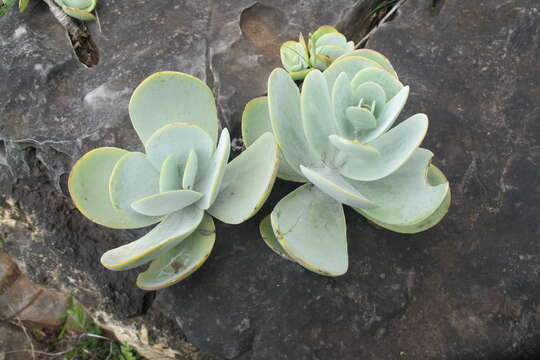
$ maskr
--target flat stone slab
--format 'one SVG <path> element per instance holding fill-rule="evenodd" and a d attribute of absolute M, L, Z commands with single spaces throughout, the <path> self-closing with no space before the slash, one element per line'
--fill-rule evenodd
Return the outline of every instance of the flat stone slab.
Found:
<path fill-rule="evenodd" d="M 153 0 L 149 1 L 103 1 L 97 4 L 101 27 L 95 22 L 87 24 L 100 54 L 99 66 L 89 69 L 82 66 L 72 52 L 68 39 L 42 1 L 31 1 L 27 10 L 21 15 L 14 9 L 0 21 L 0 246 L 17 260 L 22 270 L 35 281 L 75 292 L 78 299 L 93 310 L 101 324 L 124 330 L 134 338 L 145 339 L 143 330 L 148 329 L 148 341 L 173 348 L 184 358 L 199 359 L 204 355 L 188 344 L 174 318 L 166 318 L 151 305 L 156 294 L 136 289 L 134 282 L 138 271 L 112 272 L 101 267 L 98 260 L 103 252 L 133 239 L 142 233 L 110 230 L 92 223 L 80 215 L 71 204 L 66 187 L 67 174 L 75 160 L 87 151 L 100 146 L 115 146 L 133 150 L 143 149 L 129 121 L 127 107 L 131 93 L 138 83 L 154 72 L 166 70 L 182 71 L 198 77 L 209 84 L 219 102 L 219 115 L 223 126 L 229 126 L 233 137 L 239 137 L 240 116 L 245 102 L 266 92 L 266 77 L 280 62 L 277 50 L 281 42 L 297 36 L 300 31 L 312 31 L 322 24 L 348 24 L 364 17 L 375 0 L 342 0 L 339 7 L 324 6 L 325 1 L 294 2 L 283 0 L 238 0 L 232 1 L 186 0 L 179 1 Z"/>
<path fill-rule="evenodd" d="M 247 359 L 396 359 L 535 358 L 540 342 L 540 211 L 538 203 L 540 196 L 540 104 L 540 10 L 537 1 L 480 1 L 408 0 L 392 21 L 385 25 L 367 44 L 390 57 L 404 83 L 411 86 L 411 96 L 401 118 L 424 111 L 432 122 L 424 145 L 435 153 L 435 162 L 450 179 L 453 200 L 449 215 L 435 228 L 419 235 L 403 235 L 375 229 L 353 211 L 347 211 L 350 263 L 347 275 L 332 279 L 313 274 L 273 254 L 258 236 L 257 223 L 293 185 L 278 181 L 269 202 L 255 218 L 240 226 L 218 225 L 216 246 L 208 262 L 185 282 L 156 294 L 134 288 L 135 271 L 110 272 L 98 265 L 101 253 L 133 238 L 139 233 L 105 229 L 83 218 L 61 192 L 71 165 L 82 153 L 99 146 L 116 146 L 138 151 L 142 148 L 128 121 L 127 105 L 132 89 L 149 74 L 160 70 L 181 70 L 207 81 L 218 98 L 220 117 L 236 137 L 244 102 L 265 92 L 266 77 L 279 62 L 276 50 L 281 42 L 326 24 L 338 24 L 347 31 L 364 16 L 368 1 L 342 0 L 329 6 L 326 1 L 178 1 L 157 0 L 131 2 L 102 2 L 99 9 L 102 31 L 93 23 L 90 28 L 100 52 L 100 64 L 94 69 L 83 68 L 71 53 L 64 33 L 56 26 L 42 2 L 33 2 L 27 13 L 0 18 L 0 165 L 0 199 L 0 229 L 6 251 L 17 258 L 34 280 L 76 290 L 84 304 L 95 304 L 107 316 L 145 321 L 156 337 L 190 341 L 212 357 Z M 181 353 L 188 359 L 203 358 L 202 354 L 188 347 Z"/>
<path fill-rule="evenodd" d="M 411 97 L 401 119 L 418 112 L 424 112 L 430 116 L 430 129 L 424 144 L 435 153 L 435 162 L 450 179 L 453 199 L 449 214 L 437 227 L 417 235 L 403 235 L 375 229 L 353 212 L 347 213 L 350 266 L 347 275 L 333 279 L 316 275 L 279 257 L 267 249 L 257 234 L 257 221 L 271 210 L 271 204 L 255 219 L 240 227 L 219 226 L 215 251 L 204 267 L 182 284 L 159 293 L 155 304 L 177 320 L 189 339 L 198 346 L 226 358 L 263 359 L 536 359 L 540 346 L 540 145 L 540 66 L 540 7 L 537 1 L 436 1 L 408 0 L 394 20 L 388 23 L 369 41 L 368 46 L 381 51 L 391 59 L 404 83 L 411 86 Z M 288 190 L 279 182 L 271 199 L 274 203 Z"/>

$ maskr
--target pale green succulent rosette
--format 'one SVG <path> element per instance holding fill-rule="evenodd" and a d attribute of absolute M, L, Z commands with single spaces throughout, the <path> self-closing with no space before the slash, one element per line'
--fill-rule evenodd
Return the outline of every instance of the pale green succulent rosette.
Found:
<path fill-rule="evenodd" d="M 302 34 L 300 33 L 298 42 L 294 41 L 288 41 L 282 44 L 280 48 L 280 55 L 283 66 L 290 74 L 294 80 L 302 80 L 310 70 L 309 56 L 308 49 Z"/>
<path fill-rule="evenodd" d="M 279 201 L 269 217 L 264 219 L 260 227 L 261 235 L 270 248 L 282 257 L 292 260 L 312 271 L 329 276 L 343 275 L 348 269 L 346 226 L 342 205 L 351 206 L 372 222 L 393 231 L 405 233 L 414 233 L 426 230 L 438 223 L 448 211 L 450 194 L 448 182 L 441 171 L 430 163 L 433 155 L 430 151 L 419 147 L 427 131 L 428 119 L 425 114 L 417 114 L 393 126 L 408 98 L 409 88 L 401 83 L 388 59 L 376 51 L 361 49 L 338 57 L 324 72 L 313 70 L 304 79 L 301 92 L 288 73 L 282 69 L 275 69 L 268 80 L 268 96 L 252 100 L 244 110 L 242 130 L 248 146 L 265 132 L 272 131 L 279 145 L 282 158 L 278 178 L 306 183 Z"/>
<path fill-rule="evenodd" d="M 201 81 L 186 74 L 175 72 L 161 72 L 150 76 L 137 87 L 128 106 L 133 126 L 144 144 L 145 153 L 133 152 L 111 147 L 98 148 L 89 152 L 74 164 L 68 182 L 69 190 L 74 203 L 84 216 L 101 225 L 117 229 L 138 228 L 158 224 L 140 239 L 106 252 L 101 259 L 102 265 L 113 270 L 126 270 L 151 262 L 149 268 L 138 277 L 137 284 L 142 289 L 153 290 L 171 285 L 187 277 L 202 265 L 209 256 L 215 242 L 215 232 L 212 215 L 225 223 L 237 224 L 247 220 L 257 212 L 268 196 L 275 180 L 279 165 L 279 148 L 270 132 L 261 133 L 249 148 L 229 163 L 230 137 L 226 128 L 218 138 L 218 123 L 216 107 L 211 90 Z"/>
<path fill-rule="evenodd" d="M 322 26 L 309 37 L 308 43 L 308 47 L 310 55 L 310 63 L 312 67 L 320 70 L 324 70 L 337 58 L 354 50 L 355 46 L 353 41 L 347 41 L 346 37 L 333 27 L 326 25 L 327 26 Z"/>
<path fill-rule="evenodd" d="M 54 0 L 59 7 L 68 15 L 79 20 L 86 21 L 91 21 L 97 18 L 91 13 L 95 8 L 97 4 L 97 0 Z"/>
<path fill-rule="evenodd" d="M 283 44 L 280 49 L 280 54 L 283 67 L 288 71 L 293 80 L 303 80 L 308 73 L 314 69 L 324 70 L 337 58 L 353 51 L 355 47 L 353 41 L 347 41 L 346 37 L 333 27 L 328 25 L 322 26 L 309 36 L 307 45 L 302 35 L 299 36 L 299 41 L 288 41 Z"/>

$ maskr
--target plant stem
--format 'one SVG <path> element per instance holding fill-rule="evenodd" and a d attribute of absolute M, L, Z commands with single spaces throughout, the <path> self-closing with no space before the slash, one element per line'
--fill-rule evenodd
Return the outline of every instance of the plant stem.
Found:
<path fill-rule="evenodd" d="M 53 0 L 43 0 L 49 7 L 51 12 L 56 19 L 65 29 L 71 37 L 76 39 L 80 37 L 83 33 L 81 30 L 66 13 L 63 12 L 61 8 L 56 5 Z"/>
<path fill-rule="evenodd" d="M 357 43 L 355 47 L 358 48 L 363 44 L 381 27 L 389 18 L 405 1 L 406 0 L 400 0 L 399 2 L 395 4 L 392 8 L 377 25 L 377 26 L 372 29 L 368 34 Z"/>

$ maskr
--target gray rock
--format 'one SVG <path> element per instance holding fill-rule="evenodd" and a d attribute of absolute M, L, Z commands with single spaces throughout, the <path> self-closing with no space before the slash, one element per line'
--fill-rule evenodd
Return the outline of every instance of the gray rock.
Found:
<path fill-rule="evenodd" d="M 387 54 L 412 92 L 404 116 L 423 111 L 431 117 L 431 127 L 424 145 L 435 152 L 435 162 L 449 176 L 454 198 L 450 214 L 435 228 L 419 235 L 402 235 L 375 229 L 353 212 L 347 212 L 351 269 L 345 276 L 335 279 L 318 276 L 274 255 L 259 238 L 256 224 L 293 185 L 278 181 L 269 202 L 255 218 L 240 226 L 218 225 L 218 240 L 212 256 L 202 268 L 184 282 L 156 295 L 134 289 L 135 272 L 109 272 L 98 265 L 101 252 L 130 240 L 136 233 L 103 229 L 82 217 L 59 190 L 65 190 L 65 175 L 76 158 L 93 147 L 110 145 L 135 150 L 142 148 L 127 118 L 127 105 L 131 91 L 144 77 L 158 70 L 180 70 L 208 81 L 218 99 L 221 119 L 238 136 L 238 122 L 245 101 L 265 93 L 266 77 L 279 60 L 276 51 L 278 43 L 325 23 L 338 24 L 349 33 L 354 33 L 369 1 L 342 0 L 330 6 L 324 1 L 229 1 L 180 1 L 172 6 L 165 0 L 132 2 L 110 1 L 100 3 L 101 33 L 94 22 L 90 27 L 102 59 L 96 68 L 84 69 L 72 55 L 66 39 L 41 2 L 33 2 L 27 13 L 0 18 L 0 136 L 5 154 L 1 154 L 0 194 L 0 233 L 6 249 L 35 280 L 77 292 L 79 299 L 102 316 L 102 320 L 137 337 L 144 322 L 155 340 L 178 350 L 184 358 L 203 358 L 185 340 L 216 356 L 243 359 L 394 359 L 533 358 L 540 345 L 540 292 L 537 279 L 540 271 L 539 146 L 540 20 L 538 2 L 531 0 L 516 2 L 501 0 L 471 2 L 408 0 L 393 21 L 383 26 L 367 45 Z"/>
<path fill-rule="evenodd" d="M 384 52 L 393 62 L 404 83 L 411 85 L 410 101 L 401 118 L 423 111 L 430 116 L 431 126 L 424 144 L 435 153 L 435 162 L 449 177 L 454 195 L 449 215 L 435 228 L 419 235 L 402 235 L 374 229 L 353 212 L 347 214 L 351 267 L 345 276 L 333 279 L 318 276 L 280 258 L 267 249 L 257 235 L 257 222 L 286 191 L 284 183 L 277 183 L 269 205 L 253 220 L 239 227 L 219 226 L 215 252 L 203 268 L 185 282 L 158 294 L 156 305 L 174 317 L 192 343 L 226 358 L 263 359 L 536 359 L 540 348 L 540 288 L 537 283 L 540 267 L 540 209 L 538 203 L 540 196 L 540 107 L 538 100 L 540 93 L 540 7 L 536 1 L 515 2 L 500 0 L 470 2 L 436 1 L 408 0 L 394 20 L 382 27 L 367 46 Z"/>
<path fill-rule="evenodd" d="M 4 360 L 26 360 L 32 357 L 32 343 L 30 339 L 21 328 L 6 322 L 0 322 L 0 358 Z"/>
<path fill-rule="evenodd" d="M 323 23 L 337 24 L 343 27 L 364 17 L 368 8 L 376 0 L 342 0 L 338 6 L 330 7 L 323 1 L 235 1 L 185 0 L 172 3 L 166 0 L 114 1 L 100 2 L 98 9 L 101 27 L 95 22 L 88 25 L 99 51 L 100 63 L 94 68 L 85 68 L 78 62 L 62 29 L 54 20 L 43 2 L 33 1 L 23 15 L 14 11 L 0 19 L 0 195 L 0 238 L 5 245 L 5 250 L 17 259 L 21 269 L 37 282 L 52 285 L 64 291 L 74 291 L 78 299 L 98 317 L 100 324 L 115 329 L 117 334 L 139 350 L 144 346 L 142 327 L 146 325 L 150 341 L 173 348 L 182 357 L 193 359 L 205 356 L 187 343 L 173 316 L 149 308 L 155 293 L 138 291 L 133 284 L 137 271 L 111 272 L 99 266 L 99 257 L 106 250 L 131 240 L 141 232 L 113 231 L 93 224 L 78 213 L 66 196 L 67 173 L 75 160 L 90 149 L 101 146 L 115 146 L 139 151 L 143 148 L 129 123 L 127 106 L 131 92 L 138 83 L 151 73 L 164 70 L 184 71 L 208 82 L 217 97 L 222 125 L 229 125 L 234 137 L 239 137 L 240 114 L 246 101 L 265 92 L 266 77 L 279 62 L 278 46 L 283 40 L 296 37 L 299 31 L 311 31 Z M 241 319 L 237 328 L 239 333 L 248 334 L 253 325 L 250 321 Z M 232 355 L 237 352 L 234 340 L 230 346 Z"/>

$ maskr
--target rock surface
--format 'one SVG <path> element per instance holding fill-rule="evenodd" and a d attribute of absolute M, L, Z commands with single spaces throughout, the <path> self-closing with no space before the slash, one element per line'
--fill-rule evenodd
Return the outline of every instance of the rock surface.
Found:
<path fill-rule="evenodd" d="M 279 63 L 277 48 L 282 40 L 296 37 L 299 31 L 311 31 L 322 24 L 337 24 L 345 28 L 363 18 L 375 0 L 342 0 L 339 7 L 324 6 L 325 1 L 253 1 L 247 0 L 224 2 L 193 0 L 177 1 L 173 6 L 169 0 L 142 0 L 134 2 L 111 0 L 100 4 L 98 8 L 101 28 L 97 23 L 88 24 L 101 60 L 96 68 L 87 69 L 78 62 L 62 29 L 54 20 L 42 1 L 31 2 L 26 12 L 21 15 L 15 11 L 0 19 L 0 166 L 0 239 L 8 253 L 17 259 L 22 271 L 39 283 L 51 285 L 65 292 L 73 292 L 85 306 L 91 308 L 101 324 L 114 330 L 121 340 L 129 343 L 141 353 L 153 351 L 151 344 L 160 344 L 176 350 L 176 355 L 168 351 L 161 351 L 163 358 L 179 357 L 193 359 L 207 357 L 188 344 L 173 315 L 160 312 L 158 307 L 150 308 L 156 294 L 137 290 L 134 285 L 136 272 L 110 272 L 99 266 L 99 257 L 106 250 L 132 239 L 141 232 L 113 231 L 93 224 L 75 211 L 66 195 L 67 173 L 75 160 L 90 149 L 101 146 L 117 146 L 136 151 L 142 148 L 129 122 L 127 106 L 132 89 L 150 73 L 165 70 L 182 71 L 196 76 L 209 83 L 220 103 L 219 109 L 222 125 L 230 126 L 233 136 L 238 137 L 240 115 L 246 101 L 265 92 L 266 77 Z M 159 350 L 148 357 L 159 357 Z"/>
<path fill-rule="evenodd" d="M 9 323 L 0 321 L 0 358 L 4 360 L 26 360 L 33 357 L 31 356 L 32 343 L 22 329 Z"/>
<path fill-rule="evenodd" d="M 218 242 L 208 262 L 185 282 L 157 294 L 135 290 L 135 272 L 109 272 L 98 265 L 101 252 L 132 239 L 138 233 L 109 230 L 91 223 L 74 210 L 65 194 L 66 172 L 81 154 L 97 146 L 116 146 L 134 150 L 142 148 L 127 118 L 127 104 L 133 87 L 150 73 L 162 70 L 181 70 L 207 81 L 218 98 L 221 119 L 238 137 L 238 123 L 244 102 L 265 92 L 266 76 L 279 61 L 276 50 L 280 42 L 325 23 L 337 24 L 351 33 L 371 1 L 342 0 L 329 7 L 325 1 L 178 1 L 172 8 L 168 0 L 103 1 L 99 10 L 102 32 L 93 23 L 90 28 L 100 52 L 100 64 L 94 69 L 83 68 L 73 56 L 66 38 L 41 2 L 34 2 L 27 13 L 0 18 L 0 151 L 0 205 L 0 236 L 7 250 L 33 279 L 75 292 L 79 299 L 130 339 L 138 344 L 159 342 L 177 350 L 182 358 L 293 359 L 534 359 L 540 347 L 540 166 L 540 67 L 540 8 L 536 0 L 462 2 L 439 0 L 407 0 L 395 19 L 382 27 L 367 45 L 385 53 L 394 64 L 404 83 L 411 85 L 411 97 L 402 117 L 418 112 L 428 113 L 432 124 L 424 144 L 435 152 L 435 162 L 449 176 L 454 197 L 449 215 L 435 228 L 419 235 L 402 235 L 375 229 L 353 212 L 347 212 L 350 264 L 347 275 L 335 279 L 318 276 L 274 255 L 259 238 L 256 224 L 293 185 L 278 181 L 270 201 L 255 218 L 240 226 L 218 225 Z M 198 352 L 185 339 L 203 350 Z"/>
<path fill-rule="evenodd" d="M 11 321 L 30 326 L 34 326 L 42 328 L 57 328 L 63 325 L 65 320 L 67 304 L 67 300 L 66 296 L 56 291 L 44 288 L 33 283 L 28 277 L 21 273 L 15 262 L 5 253 L 0 252 L 0 321 Z"/>
<path fill-rule="evenodd" d="M 468 2 L 408 0 L 394 20 L 384 26 L 367 45 L 389 56 L 405 84 L 412 85 L 410 100 L 401 118 L 419 112 L 427 112 L 432 122 L 424 145 L 435 152 L 435 162 L 448 176 L 453 190 L 453 202 L 448 216 L 434 229 L 418 235 L 402 235 L 374 229 L 355 214 L 348 212 L 350 268 L 344 277 L 330 279 L 315 275 L 274 255 L 256 235 L 258 218 L 240 227 L 219 226 L 215 252 L 203 268 L 184 283 L 159 293 L 156 304 L 178 321 L 190 341 L 202 348 L 227 358 L 266 359 L 537 359 L 540 351 L 540 148 L 540 66 L 540 7 L 537 1 L 515 1 L 497 0 Z M 279 183 L 271 200 L 275 201 L 285 190 Z"/>

